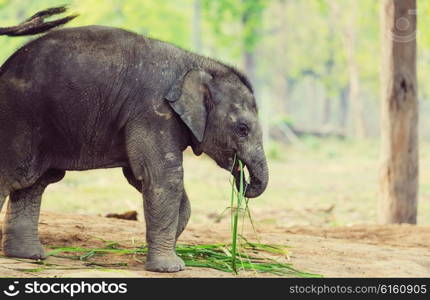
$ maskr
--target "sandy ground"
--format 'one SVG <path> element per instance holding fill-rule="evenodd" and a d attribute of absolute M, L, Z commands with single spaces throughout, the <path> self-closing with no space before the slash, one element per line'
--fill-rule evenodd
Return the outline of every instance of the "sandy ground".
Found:
<path fill-rule="evenodd" d="M 302 227 L 284 227 L 267 225 L 258 229 L 261 242 L 265 243 L 286 245 L 290 247 L 290 261 L 296 269 L 322 275 L 326 277 L 430 277 L 430 227 L 421 227 L 406 225 L 334 227 L 330 228 Z M 188 268 L 182 272 L 170 274 L 161 274 L 144 271 L 143 258 L 139 259 L 130 255 L 108 255 L 97 258 L 105 264 L 110 263 L 111 267 L 90 265 L 86 262 L 56 257 L 49 257 L 42 266 L 35 261 L 0 257 L 0 277 L 230 277 L 235 275 L 205 268 Z M 50 252 L 49 246 L 65 246 L 102 247 L 106 245 L 106 240 L 118 242 L 121 247 L 135 247 L 144 243 L 144 224 L 139 221 L 132 221 L 75 215 L 44 212 L 41 216 L 39 229 L 42 242 Z M 180 244 L 195 244 L 229 242 L 228 226 L 224 224 L 208 224 L 206 225 L 190 225 L 181 237 Z M 257 277 L 266 275 L 249 272 L 239 274 L 244 277 Z M 115 264 L 127 262 L 127 267 L 115 267 Z M 252 233 L 245 233 L 252 239 Z"/>

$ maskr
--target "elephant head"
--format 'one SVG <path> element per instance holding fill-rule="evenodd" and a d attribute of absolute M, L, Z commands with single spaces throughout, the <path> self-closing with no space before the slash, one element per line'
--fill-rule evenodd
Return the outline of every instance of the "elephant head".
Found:
<path fill-rule="evenodd" d="M 238 162 L 234 160 L 235 155 L 244 163 L 250 175 L 250 181 L 246 186 L 245 196 L 251 198 L 261 195 L 267 187 L 268 179 L 268 170 L 267 163 L 263 148 L 262 132 L 258 117 L 258 113 L 252 87 L 244 75 L 232 68 L 222 72 L 208 72 L 204 70 L 190 70 L 173 85 L 165 98 L 193 134 L 193 150 L 198 155 L 203 152 L 210 156 L 221 167 L 232 172 L 238 185 L 240 175 Z"/>

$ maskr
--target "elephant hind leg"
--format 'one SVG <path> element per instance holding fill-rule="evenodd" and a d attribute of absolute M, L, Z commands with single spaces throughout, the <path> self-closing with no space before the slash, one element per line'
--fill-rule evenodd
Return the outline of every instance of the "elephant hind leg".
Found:
<path fill-rule="evenodd" d="M 2 232 L 2 243 L 3 251 L 6 256 L 13 257 L 36 259 L 41 259 L 45 258 L 44 250 L 38 235 L 38 224 L 40 209 L 42 195 L 46 187 L 50 184 L 61 180 L 66 172 L 58 170 L 49 170 L 31 186 L 23 189 L 12 192 L 9 199 L 7 211 Z"/>

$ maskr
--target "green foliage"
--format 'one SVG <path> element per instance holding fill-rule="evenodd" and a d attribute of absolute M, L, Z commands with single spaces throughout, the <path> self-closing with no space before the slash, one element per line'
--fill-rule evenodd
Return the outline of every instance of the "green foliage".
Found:
<path fill-rule="evenodd" d="M 192 17 L 191 0 L 165 1 L 149 1 L 129 0 L 125 1 L 117 0 L 89 0 L 85 1 L 73 0 L 48 0 L 36 1 L 16 0 L 12 1 L 8 0 L 0 0 L 0 18 L 1 22 L 0 26 L 8 26 L 15 25 L 36 12 L 48 7 L 66 4 L 70 7 L 71 12 L 76 12 L 81 15 L 67 26 L 104 25 L 118 27 L 131 30 L 158 39 L 169 41 L 184 48 L 192 48 L 190 34 L 191 36 L 191 30 L 190 26 Z M 0 61 L 3 61 L 21 45 L 31 38 L 18 38 L 0 37 L 0 42 L 2 46 L 0 52 Z"/>
<path fill-rule="evenodd" d="M 263 22 L 263 13 L 270 1 L 266 0 L 238 0 L 234 1 L 226 0 L 215 1 L 211 0 L 202 0 L 204 14 L 209 23 L 208 26 L 214 33 L 214 40 L 216 44 L 230 49 L 229 53 L 233 58 L 237 58 L 242 54 L 244 50 L 250 52 L 254 51 L 261 41 L 264 36 L 261 31 Z"/>
<path fill-rule="evenodd" d="M 127 29 L 159 39 L 168 41 L 187 49 L 193 49 L 193 26 L 200 26 L 203 46 L 202 53 L 219 59 L 233 65 L 243 66 L 242 57 L 245 51 L 253 51 L 256 56 L 256 83 L 262 92 L 259 100 L 260 116 L 268 123 L 293 113 L 285 105 L 293 98 L 311 98 L 316 95 L 307 92 L 307 87 L 318 84 L 323 87 L 324 98 L 337 101 L 348 88 L 349 75 L 345 37 L 350 26 L 356 35 L 354 54 L 354 58 L 358 67 L 360 86 L 360 97 L 375 104 L 379 99 L 380 40 L 379 1 L 369 0 L 345 0 L 341 1 L 327 0 L 310 0 L 304 1 L 286 0 L 184 0 L 149 1 L 133 0 L 42 0 L 38 1 L 18 0 L 0 0 L 0 26 L 8 26 L 17 24 L 37 11 L 52 6 L 68 4 L 73 12 L 81 15 L 67 26 L 80 26 L 92 24 L 115 26 Z M 430 0 L 417 0 L 418 14 L 418 28 L 417 32 L 418 52 L 417 66 L 419 86 L 418 90 L 420 101 L 430 98 L 430 86 L 425 83 L 430 76 L 430 34 L 427 29 L 430 28 Z M 0 62 L 2 62 L 20 46 L 32 38 L 12 38 L 0 36 Z M 200 25 L 193 25 L 194 3 L 200 3 L 202 19 Z M 303 114 L 311 111 L 314 107 L 304 107 Z M 293 114 L 295 125 L 300 118 Z M 277 156 L 275 149 L 272 153 Z"/>
<path fill-rule="evenodd" d="M 118 27 L 134 31 L 155 38 L 168 41 L 185 48 L 189 48 L 191 43 L 189 26 L 191 17 L 191 1 L 187 0 L 171 1 L 146 1 L 130 0 L 126 1 L 116 0 L 91 0 L 83 1 L 73 0 L 72 8 L 81 14 L 75 25 L 85 25 L 98 24 Z"/>
<path fill-rule="evenodd" d="M 349 24 L 353 24 L 357 35 L 355 55 L 359 69 L 360 87 L 377 99 L 379 92 L 380 35 L 379 26 L 379 2 L 372 0 L 357 1 L 353 0 L 338 1 L 322 0 L 296 1 L 286 0 L 168 0 L 164 1 L 116 0 L 42 0 L 38 1 L 16 0 L 0 0 L 0 26 L 14 25 L 35 12 L 50 6 L 68 4 L 74 12 L 80 13 L 80 17 L 73 21 L 69 26 L 97 24 L 121 27 L 156 38 L 168 41 L 187 49 L 193 49 L 193 4 L 199 1 L 202 12 L 201 29 L 205 54 L 218 57 L 234 65 L 239 65 L 244 51 L 252 51 L 258 54 L 257 69 L 259 84 L 269 88 L 274 87 L 282 76 L 292 83 L 297 82 L 308 76 L 316 77 L 324 86 L 328 98 L 339 98 L 340 91 L 348 85 L 348 70 L 345 47 L 344 34 Z M 418 42 L 419 50 L 418 65 L 424 66 L 430 64 L 430 35 L 427 30 L 430 26 L 430 3 L 426 0 L 418 0 Z M 4 61 L 7 57 L 28 39 L 0 37 L 0 61 Z M 418 68 L 419 81 L 424 83 L 430 74 L 429 68 Z M 430 88 L 423 84 L 419 90 L 421 97 L 429 97 Z"/>
<path fill-rule="evenodd" d="M 92 24 L 115 26 L 131 30 L 155 38 L 171 42 L 186 49 L 196 49 L 203 54 L 244 69 L 244 54 L 252 53 L 255 61 L 255 67 L 245 70 L 255 74 L 248 74 L 255 86 L 264 132 L 268 132 L 269 123 L 280 116 L 294 114 L 295 120 L 305 119 L 296 114 L 309 114 L 312 108 L 307 108 L 299 111 L 287 105 L 289 101 L 293 102 L 298 98 L 308 105 L 317 96 L 338 104 L 341 98 L 347 99 L 350 76 L 350 69 L 348 57 L 348 35 L 353 31 L 355 38 L 353 44 L 353 59 L 357 67 L 359 83 L 359 96 L 367 106 L 364 110 L 375 110 L 380 93 L 379 80 L 380 58 L 380 2 L 372 0 L 309 0 L 305 1 L 287 0 L 177 0 L 155 1 L 127 0 L 42 0 L 38 1 L 18 0 L 0 0 L 0 26 L 11 26 L 20 22 L 37 11 L 52 6 L 68 4 L 72 13 L 80 13 L 79 17 L 66 26 L 80 26 Z M 426 0 L 417 0 L 418 28 L 417 32 L 418 52 L 417 64 L 420 100 L 430 99 L 430 88 L 426 83 L 430 73 L 430 39 L 430 17 L 430 2 Z M 12 38 L 0 36 L 0 64 L 18 48 L 31 38 Z M 341 110 L 337 104 L 333 104 L 332 117 L 337 122 L 340 118 L 333 114 L 345 114 L 346 110 Z M 311 86 L 322 87 L 317 95 L 307 92 Z M 201 40 L 202 47 L 196 47 L 195 40 Z M 199 12 L 197 20 L 196 7 L 200 7 Z M 371 124 L 378 124 L 378 120 L 372 120 Z M 340 126 L 348 126 L 348 121 Z M 195 39 L 196 33 L 201 38 Z"/>

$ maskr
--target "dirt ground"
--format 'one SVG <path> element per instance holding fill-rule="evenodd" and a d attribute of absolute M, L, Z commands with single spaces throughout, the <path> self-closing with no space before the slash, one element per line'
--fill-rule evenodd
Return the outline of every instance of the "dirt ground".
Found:
<path fill-rule="evenodd" d="M 330 228 L 304 227 L 285 227 L 266 225 L 257 229 L 262 243 L 288 245 L 290 254 L 289 261 L 296 269 L 322 275 L 326 277 L 430 277 L 430 227 L 421 227 L 406 225 L 334 227 Z M 210 269 L 187 267 L 186 271 L 170 274 L 161 274 L 144 271 L 143 261 L 131 255 L 110 255 L 98 257 L 99 266 L 89 265 L 88 262 L 50 256 L 42 266 L 37 261 L 0 257 L 0 277 L 230 277 L 235 275 Z M 48 246 L 77 246 L 89 248 L 104 247 L 107 241 L 115 241 L 125 248 L 138 246 L 144 243 L 144 222 L 112 219 L 97 216 L 93 217 L 45 212 L 41 216 L 39 228 L 41 239 L 48 252 L 52 250 Z M 196 244 L 229 242 L 228 226 L 224 224 L 215 224 L 188 226 L 179 243 L 186 244 Z M 268 275 L 250 272 L 239 274 L 244 277 L 256 277 Z M 253 233 L 245 232 L 246 236 L 252 239 Z M 126 267 L 118 267 L 118 263 L 127 263 Z M 105 267 L 108 263 L 112 267 Z"/>

